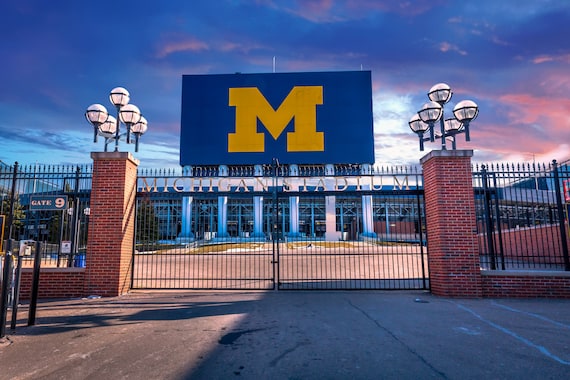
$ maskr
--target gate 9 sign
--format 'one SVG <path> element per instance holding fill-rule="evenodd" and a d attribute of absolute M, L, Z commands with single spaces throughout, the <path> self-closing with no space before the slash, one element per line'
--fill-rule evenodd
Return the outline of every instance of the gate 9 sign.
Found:
<path fill-rule="evenodd" d="M 43 195 L 41 196 L 35 195 L 30 196 L 30 210 L 63 210 L 67 208 L 68 203 L 68 199 L 66 195 L 51 196 L 47 196 Z"/>

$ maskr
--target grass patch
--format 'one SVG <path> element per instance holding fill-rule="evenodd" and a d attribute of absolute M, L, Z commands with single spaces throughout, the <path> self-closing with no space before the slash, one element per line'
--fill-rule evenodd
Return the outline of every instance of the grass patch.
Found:
<path fill-rule="evenodd" d="M 417 246 L 420 244 L 417 242 L 395 241 L 385 241 L 377 240 L 373 242 L 375 245 L 384 246 Z"/>
<path fill-rule="evenodd" d="M 295 242 L 288 242 L 287 247 L 292 249 L 299 248 L 315 247 L 322 248 L 353 248 L 355 244 L 351 242 L 339 241 L 297 241 Z"/>
<path fill-rule="evenodd" d="M 265 243 L 251 243 L 246 242 L 242 243 L 227 243 L 211 244 L 195 247 L 188 249 L 188 253 L 202 253 L 221 252 L 225 252 L 231 250 L 256 250 L 265 246 Z"/>

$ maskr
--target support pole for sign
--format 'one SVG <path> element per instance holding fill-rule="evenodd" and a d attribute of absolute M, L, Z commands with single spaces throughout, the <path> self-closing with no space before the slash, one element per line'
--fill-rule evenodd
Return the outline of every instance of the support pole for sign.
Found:
<path fill-rule="evenodd" d="M 14 213 L 15 193 L 15 189 L 17 181 L 18 166 L 18 162 L 15 162 L 12 181 L 12 185 L 10 199 L 10 210 L 7 223 L 8 227 L 7 245 L 4 260 L 3 277 L 0 300 L 0 338 L 5 337 L 5 332 L 8 302 L 8 292 L 11 285 L 12 259 L 12 255 L 11 251 L 12 245 L 13 217 Z"/>
<path fill-rule="evenodd" d="M 62 245 L 64 230 L 64 211 L 63 209 L 60 213 L 59 228 L 59 240 L 57 256 L 57 260 L 56 267 L 59 268 L 61 264 L 62 249 Z"/>
<path fill-rule="evenodd" d="M 16 256 L 17 260 L 16 273 L 15 271 L 14 287 L 12 305 L 12 310 L 11 329 L 16 330 L 17 316 L 19 302 L 20 286 L 21 273 L 22 267 L 22 256 L 18 253 Z"/>
<path fill-rule="evenodd" d="M 71 251 L 68 262 L 68 267 L 73 267 L 75 258 L 77 251 L 77 239 L 78 233 L 77 229 L 79 206 L 79 200 L 78 193 L 79 189 L 80 169 L 79 165 L 76 169 L 76 172 L 74 188 L 73 205 L 71 233 Z"/>
<path fill-rule="evenodd" d="M 8 298 L 9 290 L 11 285 L 12 261 L 12 256 L 11 249 L 12 243 L 11 239 L 8 239 L 6 247 L 6 251 L 4 259 L 3 267 L 2 280 L 2 286 L 0 300 L 0 338 L 3 338 L 5 335 L 7 316 L 8 302 Z"/>
<path fill-rule="evenodd" d="M 41 265 L 41 243 L 38 241 L 36 241 L 36 252 L 34 260 L 34 265 L 32 283 L 31 297 L 29 309 L 28 320 L 28 326 L 35 325 L 36 314 L 37 304 L 39 289 L 40 269 Z"/>

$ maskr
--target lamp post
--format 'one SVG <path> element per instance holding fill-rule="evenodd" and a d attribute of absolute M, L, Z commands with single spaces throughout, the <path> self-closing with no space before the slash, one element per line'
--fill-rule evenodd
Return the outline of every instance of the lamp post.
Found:
<path fill-rule="evenodd" d="M 110 115 L 105 107 L 100 104 L 93 104 L 88 107 L 85 113 L 86 120 L 93 126 L 94 134 L 94 141 L 96 144 L 98 136 L 104 137 L 105 141 L 104 151 L 107 152 L 108 143 L 115 142 L 115 152 L 118 152 L 120 139 L 124 136 L 127 144 L 131 143 L 131 135 L 135 135 L 135 152 L 138 152 L 139 138 L 148 130 L 148 121 L 142 116 L 138 107 L 133 104 L 129 104 L 130 98 L 129 92 L 125 88 L 117 87 L 111 90 L 109 98 L 111 103 L 115 106 L 117 113 L 116 117 Z M 121 133 L 121 122 L 125 125 L 126 131 Z"/>
<path fill-rule="evenodd" d="M 444 105 L 449 102 L 453 94 L 450 86 L 444 83 L 438 83 L 432 87 L 428 93 L 430 101 L 424 104 L 418 113 L 412 116 L 408 124 L 411 130 L 418 135 L 420 147 L 420 151 L 424 151 L 424 141 L 434 142 L 437 138 L 441 139 L 441 150 L 447 150 L 446 141 L 449 136 L 452 142 L 452 149 L 455 150 L 456 146 L 455 136 L 461 133 L 465 133 L 465 140 L 470 141 L 469 127 L 470 123 L 478 116 L 479 109 L 476 103 L 470 100 L 465 100 L 461 101 L 454 107 L 453 112 L 454 117 L 445 119 L 444 114 Z M 435 123 L 439 121 L 440 129 L 436 130 Z M 429 133 L 429 137 L 424 137 L 424 133 Z"/>

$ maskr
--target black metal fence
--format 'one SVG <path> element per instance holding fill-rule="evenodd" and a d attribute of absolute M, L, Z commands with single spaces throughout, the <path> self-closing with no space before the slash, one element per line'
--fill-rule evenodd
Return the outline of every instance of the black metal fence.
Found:
<path fill-rule="evenodd" d="M 266 165 L 262 167 L 219 167 L 196 168 L 178 173 L 159 171 L 139 172 L 139 192 L 137 196 L 137 238 L 133 270 L 133 288 L 242 289 L 424 289 L 429 288 L 423 198 L 420 172 L 414 168 L 365 169 L 357 166 L 327 166 L 294 167 Z"/>
<path fill-rule="evenodd" d="M 8 239 L 12 239 L 12 250 L 14 257 L 19 259 L 24 267 L 32 265 L 35 249 L 35 241 L 42 243 L 42 266 L 46 267 L 84 266 L 88 231 L 89 205 L 92 171 L 91 165 L 45 165 L 39 164 L 22 166 L 17 164 L 9 165 L 1 163 L 0 168 L 0 215 L 4 215 L 5 225 L 3 231 L 3 250 Z M 46 203 L 65 198 L 66 204 L 58 209 L 48 209 L 37 202 Z"/>
<path fill-rule="evenodd" d="M 421 170 L 417 168 L 398 167 L 380 168 L 344 165 L 279 166 L 275 165 L 195 167 L 182 170 L 139 170 L 137 205 L 137 223 L 133 284 L 135 288 L 279 288 L 298 289 L 425 288 L 429 287 Z M 570 270 L 568 255 L 568 216 L 570 200 L 570 162 L 554 163 L 546 165 L 474 165 L 473 174 L 481 264 L 483 269 Z M 42 242 L 43 267 L 83 266 L 85 262 L 92 169 L 91 165 L 6 165 L 0 162 L 0 215 L 4 215 L 3 250 L 7 239 L 13 239 L 13 252 L 18 253 L 23 266 L 31 266 L 35 251 L 33 240 Z M 68 204 L 65 210 L 34 210 L 31 206 L 32 196 L 66 195 Z"/>
<path fill-rule="evenodd" d="M 568 252 L 568 216 L 570 197 L 567 191 L 570 183 L 570 161 L 559 164 L 554 161 L 549 165 L 527 164 L 516 164 L 483 165 L 474 167 L 474 182 L 477 213 L 477 222 L 481 263 L 482 268 L 492 270 L 522 269 L 527 270 L 570 270 L 570 264 Z"/>

